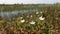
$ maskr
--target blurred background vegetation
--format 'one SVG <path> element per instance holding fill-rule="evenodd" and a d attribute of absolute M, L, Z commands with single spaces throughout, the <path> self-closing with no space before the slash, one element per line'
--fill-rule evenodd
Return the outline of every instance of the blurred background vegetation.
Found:
<path fill-rule="evenodd" d="M 0 12 L 2 8 L 2 11 L 10 11 L 19 10 L 17 11 L 22 10 L 28 10 L 32 9 L 30 10 L 37 9 L 42 10 L 42 8 L 48 8 L 46 7 L 54 8 L 59 10 L 60 6 L 60 4 L 58 3 L 54 4 L 9 4 L 11 5 L 7 4 L 9 5 L 5 4 L 0 4 Z"/>

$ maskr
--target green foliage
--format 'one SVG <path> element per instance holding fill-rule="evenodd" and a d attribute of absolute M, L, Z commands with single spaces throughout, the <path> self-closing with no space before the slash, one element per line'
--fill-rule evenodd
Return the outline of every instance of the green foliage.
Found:
<path fill-rule="evenodd" d="M 50 28 L 46 28 L 45 27 L 44 32 L 43 34 L 51 34 L 50 30 L 48 29 Z"/>

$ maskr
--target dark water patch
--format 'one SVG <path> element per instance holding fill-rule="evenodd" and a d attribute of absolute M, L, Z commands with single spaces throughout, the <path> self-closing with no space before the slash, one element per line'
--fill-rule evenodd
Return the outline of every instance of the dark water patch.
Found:
<path fill-rule="evenodd" d="M 8 17 L 9 18 L 16 15 L 21 14 L 31 14 L 39 10 L 22 10 L 20 11 L 6 11 L 2 12 L 1 10 L 0 15 L 2 17 Z"/>

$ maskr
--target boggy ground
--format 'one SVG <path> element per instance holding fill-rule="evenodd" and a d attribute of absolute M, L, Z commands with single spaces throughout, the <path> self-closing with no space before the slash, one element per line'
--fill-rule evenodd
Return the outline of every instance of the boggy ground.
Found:
<path fill-rule="evenodd" d="M 0 34 L 60 34 L 60 23 L 59 23 L 59 20 L 57 22 L 54 22 L 53 20 L 51 20 L 52 18 L 50 18 L 50 20 L 49 19 L 47 19 L 47 17 L 44 17 L 43 15 L 44 15 L 44 13 L 42 14 L 40 12 L 37 12 L 33 14 L 24 15 L 24 14 L 19 16 L 14 16 L 12 18 L 8 19 L 7 18 L 3 18 L 0 16 Z M 40 16 L 43 16 L 43 18 L 46 18 L 44 20 L 41 20 L 39 19 Z M 33 22 L 31 23 L 31 22 Z M 57 19 L 58 19 L 58 18 Z M 33 23 L 33 24 L 32 24 Z"/>

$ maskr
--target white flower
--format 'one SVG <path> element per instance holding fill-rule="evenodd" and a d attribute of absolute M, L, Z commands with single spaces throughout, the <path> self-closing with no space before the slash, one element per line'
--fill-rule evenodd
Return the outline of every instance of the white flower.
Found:
<path fill-rule="evenodd" d="M 33 21 L 31 21 L 30 24 L 35 24 L 35 22 Z"/>
<path fill-rule="evenodd" d="M 41 20 L 44 20 L 46 18 L 43 18 L 42 16 L 38 18 Z"/>
<path fill-rule="evenodd" d="M 29 17 L 28 15 L 27 18 Z"/>
<path fill-rule="evenodd" d="M 21 23 L 25 22 L 25 20 L 21 20 Z"/>
<path fill-rule="evenodd" d="M 39 12 L 36 12 L 36 14 L 39 14 Z"/>
<path fill-rule="evenodd" d="M 41 14 L 43 13 L 41 12 L 40 12 Z"/>
<path fill-rule="evenodd" d="M 54 19 L 58 19 L 60 18 L 56 18 Z"/>
<path fill-rule="evenodd" d="M 34 17 L 32 15 L 29 17 Z"/>
<path fill-rule="evenodd" d="M 19 17 L 22 19 L 23 19 L 23 17 Z"/>

